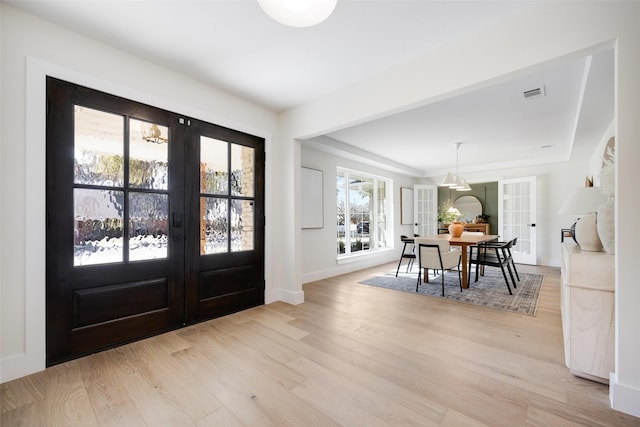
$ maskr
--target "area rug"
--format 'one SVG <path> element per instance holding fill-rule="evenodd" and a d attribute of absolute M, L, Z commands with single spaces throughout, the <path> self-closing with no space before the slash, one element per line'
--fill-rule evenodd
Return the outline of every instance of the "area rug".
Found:
<path fill-rule="evenodd" d="M 444 298 L 458 302 L 482 306 L 489 308 L 514 312 L 525 315 L 535 316 L 540 292 L 544 276 L 539 274 L 527 274 L 519 273 L 520 281 L 516 281 L 517 288 L 512 288 L 513 295 L 510 295 L 500 269 L 486 267 L 484 276 L 479 276 L 478 282 L 474 282 L 476 272 L 471 272 L 471 280 L 470 287 L 460 292 L 457 272 L 445 272 L 445 294 Z M 372 277 L 358 283 L 395 290 L 416 293 L 417 270 L 407 273 L 401 272 L 395 278 L 395 270 L 388 273 Z M 417 293 L 432 297 L 442 298 L 442 286 L 440 276 L 429 276 L 429 283 L 421 283 Z"/>

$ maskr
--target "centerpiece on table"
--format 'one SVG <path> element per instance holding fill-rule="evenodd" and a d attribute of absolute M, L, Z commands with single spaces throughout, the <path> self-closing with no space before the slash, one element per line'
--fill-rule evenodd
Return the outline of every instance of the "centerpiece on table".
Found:
<path fill-rule="evenodd" d="M 458 209 L 452 206 L 448 203 L 442 205 L 438 213 L 438 221 L 444 226 L 448 226 L 449 233 L 453 237 L 460 237 L 464 229 L 465 224 L 459 221 L 461 214 Z"/>

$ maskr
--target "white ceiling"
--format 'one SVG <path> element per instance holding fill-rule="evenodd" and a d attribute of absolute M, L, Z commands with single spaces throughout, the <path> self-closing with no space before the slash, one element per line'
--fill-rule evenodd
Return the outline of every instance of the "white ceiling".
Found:
<path fill-rule="evenodd" d="M 591 155 L 611 123 L 614 109 L 613 50 L 607 50 L 588 57 L 575 58 L 529 74 L 405 112 L 327 134 L 334 141 L 322 139 L 323 144 L 344 149 L 346 144 L 396 162 L 396 170 L 400 172 L 404 169 L 419 175 L 433 176 L 455 171 L 456 155 L 455 142 L 461 142 L 458 155 L 461 172 L 483 171 L 509 167 L 553 163 L 575 158 L 584 159 Z M 524 99 L 524 91 L 540 88 L 544 95 Z M 352 155 L 372 156 L 353 150 Z"/>
<path fill-rule="evenodd" d="M 420 56 L 435 48 L 526 10 L 535 1 L 519 1 L 339 0 L 335 11 L 325 22 L 310 28 L 290 28 L 274 22 L 262 12 L 256 0 L 142 1 L 1 0 L 12 6 L 231 93 L 276 111 L 282 111 L 306 104 Z M 455 167 L 455 142 L 463 142 L 460 151 L 460 172 L 473 170 L 471 163 L 490 170 L 498 167 L 554 162 L 575 157 L 583 158 L 592 152 L 613 118 L 614 63 L 612 50 L 587 58 L 574 58 L 511 80 L 406 112 L 338 131 L 310 142 L 317 147 L 343 153 L 359 160 L 384 158 L 390 160 L 394 170 L 405 173 L 430 176 Z M 522 91 L 543 86 L 547 95 L 531 100 L 522 100 Z"/>

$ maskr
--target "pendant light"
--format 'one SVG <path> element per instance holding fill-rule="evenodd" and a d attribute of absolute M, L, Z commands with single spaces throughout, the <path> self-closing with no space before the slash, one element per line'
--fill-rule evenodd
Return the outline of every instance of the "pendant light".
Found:
<path fill-rule="evenodd" d="M 448 173 L 443 180 L 440 185 L 443 186 L 447 186 L 451 189 L 455 189 L 457 191 L 471 191 L 471 187 L 469 185 L 466 180 L 459 176 L 458 170 L 459 149 L 462 142 L 453 143 L 456 147 L 456 174 Z"/>
<path fill-rule="evenodd" d="M 257 0 L 260 6 L 266 14 L 276 21 L 285 25 L 295 27 L 309 27 L 318 24 L 328 18 L 336 7 L 337 0 Z"/>

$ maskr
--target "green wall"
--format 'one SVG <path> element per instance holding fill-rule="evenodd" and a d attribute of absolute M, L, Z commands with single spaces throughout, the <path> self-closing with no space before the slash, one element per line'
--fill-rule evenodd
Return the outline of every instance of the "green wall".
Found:
<path fill-rule="evenodd" d="M 438 187 L 438 206 L 439 208 L 450 200 L 452 204 L 457 198 L 469 195 L 474 196 L 479 199 L 483 207 L 483 214 L 490 216 L 488 220 L 491 226 L 491 234 L 496 234 L 498 229 L 498 182 L 490 182 L 488 183 L 470 184 L 472 190 L 465 192 L 458 192 L 445 187 Z"/>

